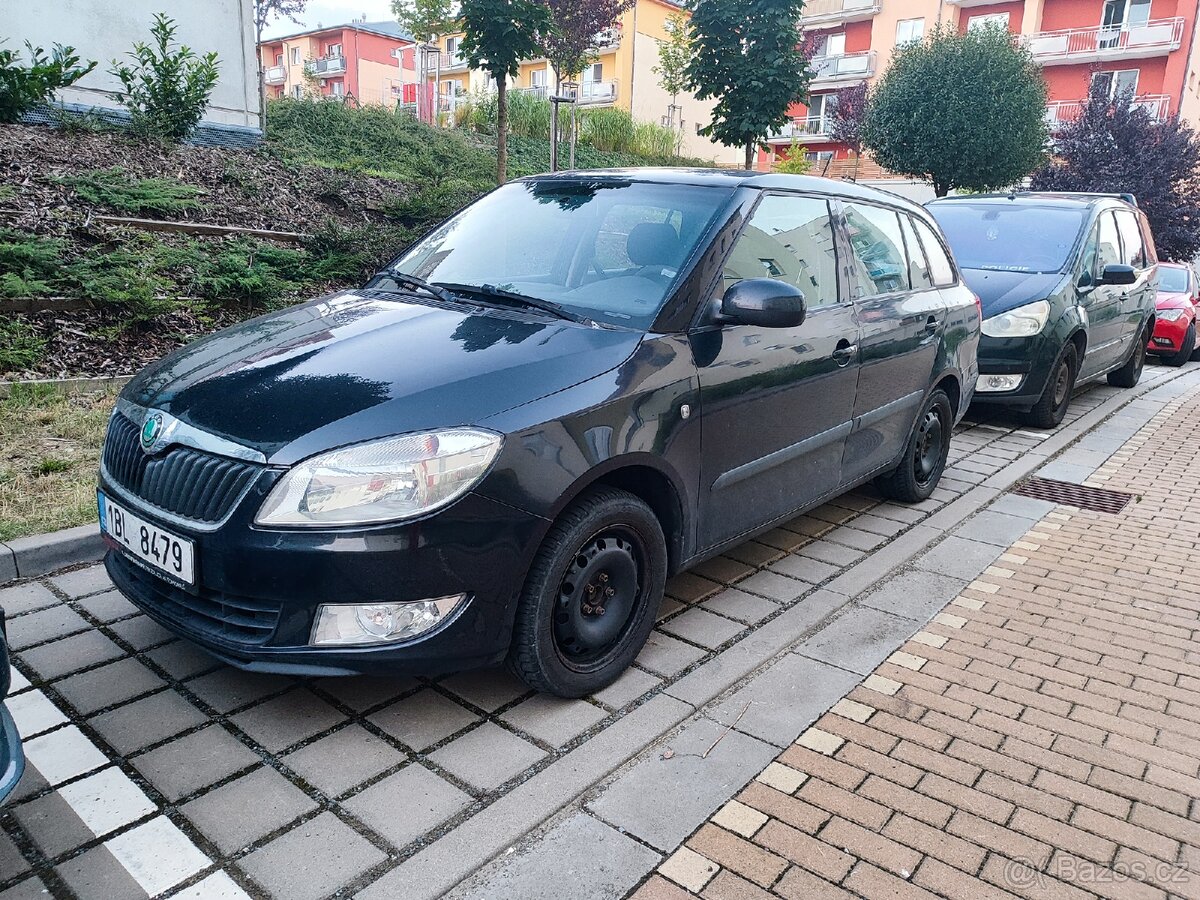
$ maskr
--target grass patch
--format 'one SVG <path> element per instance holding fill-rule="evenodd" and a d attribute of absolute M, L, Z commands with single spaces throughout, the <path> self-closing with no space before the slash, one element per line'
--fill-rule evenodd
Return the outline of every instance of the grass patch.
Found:
<path fill-rule="evenodd" d="M 135 179 L 119 168 L 101 169 L 59 179 L 62 183 L 71 187 L 80 198 L 91 204 L 128 215 L 168 215 L 200 209 L 201 205 L 197 199 L 202 190 L 198 187 L 163 178 Z"/>
<path fill-rule="evenodd" d="M 30 369 L 40 360 L 45 348 L 45 342 L 28 323 L 16 318 L 0 319 L 0 372 L 15 370 Z"/>
<path fill-rule="evenodd" d="M 116 398 L 116 392 L 70 395 L 46 386 L 17 388 L 9 398 L 0 400 L 0 541 L 89 523 L 96 520 L 95 486 L 100 451 L 107 420 Z"/>

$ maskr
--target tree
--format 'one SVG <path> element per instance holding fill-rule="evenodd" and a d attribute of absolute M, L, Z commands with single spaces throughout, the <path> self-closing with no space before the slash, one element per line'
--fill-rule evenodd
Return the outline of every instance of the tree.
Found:
<path fill-rule="evenodd" d="M 114 59 L 110 73 L 121 82 L 122 89 L 115 94 L 115 99 L 129 110 L 133 132 L 149 137 L 178 141 L 188 136 L 202 118 L 218 76 L 218 56 L 214 51 L 198 57 L 188 46 L 175 45 L 176 25 L 164 13 L 155 14 L 151 33 L 154 39 L 152 44 L 137 42 L 128 56 L 132 64 L 123 65 Z"/>
<path fill-rule="evenodd" d="M 675 113 L 679 108 L 677 102 L 678 95 L 688 90 L 687 66 L 692 54 L 690 24 L 687 15 L 678 12 L 670 15 L 663 25 L 668 37 L 658 44 L 658 63 L 652 67 L 652 72 L 659 76 L 661 87 L 671 96 L 671 107 L 668 118 L 673 126 Z"/>
<path fill-rule="evenodd" d="M 855 155 L 854 177 L 857 178 L 858 167 L 863 147 L 862 128 L 869 102 L 869 93 L 866 81 L 838 90 L 832 97 L 832 125 L 830 135 L 833 140 L 846 145 Z"/>
<path fill-rule="evenodd" d="M 1043 162 L 1046 142 L 1046 83 L 1029 50 L 1002 27 L 972 28 L 962 35 L 948 25 L 938 27 L 924 40 L 897 47 L 892 62 L 873 89 L 862 130 L 863 142 L 882 166 L 902 174 L 931 181 L 939 197 L 958 187 L 976 190 L 1000 189 L 1020 181 Z"/>
<path fill-rule="evenodd" d="M 21 64 L 19 51 L 0 50 L 0 123 L 15 123 L 27 112 L 40 104 L 48 102 L 58 89 L 70 86 L 92 71 L 98 64 L 93 60 L 82 66 L 73 48 L 54 44 L 48 58 L 43 49 L 26 42 L 25 47 L 31 59 L 28 66 Z"/>
<path fill-rule="evenodd" d="M 1096 83 L 1078 118 L 1067 126 L 1056 143 L 1055 158 L 1034 176 L 1033 187 L 1039 190 L 1133 193 L 1150 222 L 1160 254 L 1166 260 L 1191 261 L 1200 251 L 1200 136 L 1176 115 L 1160 122 L 1128 92 L 1110 98 L 1100 83 Z"/>
<path fill-rule="evenodd" d="M 413 37 L 417 44 L 415 55 L 418 88 L 417 101 L 418 115 L 425 121 L 434 122 L 437 117 L 436 102 L 427 102 L 430 75 L 427 56 L 420 48 L 433 42 L 438 35 L 454 27 L 455 12 L 452 0 L 392 0 L 392 11 L 401 27 Z M 438 87 L 434 84 L 431 100 L 436 101 Z"/>
<path fill-rule="evenodd" d="M 550 11 L 541 0 L 461 0 L 460 17 L 464 32 L 461 50 L 471 68 L 487 71 L 497 84 L 497 184 L 504 184 L 507 173 L 507 79 L 518 74 L 521 60 L 540 56 L 544 51 L 544 39 L 552 27 Z"/>
<path fill-rule="evenodd" d="M 265 119 L 266 109 L 266 92 L 265 71 L 261 51 L 262 36 L 266 25 L 273 19 L 281 17 L 287 18 L 295 23 L 300 24 L 300 18 L 309 0 L 254 0 L 254 22 L 256 38 L 255 44 L 258 66 L 260 113 Z"/>
<path fill-rule="evenodd" d="M 587 63 L 595 58 L 595 40 L 598 32 L 613 25 L 622 13 L 632 7 L 634 0 L 545 0 L 552 18 L 553 28 L 544 38 L 546 56 L 555 72 L 556 89 L 560 88 L 563 80 L 579 74 Z"/>
<path fill-rule="evenodd" d="M 753 167 L 755 147 L 763 142 L 770 132 L 787 124 L 789 107 L 806 99 L 811 75 L 798 39 L 800 18 L 805 0 L 695 0 L 691 22 L 692 56 L 686 68 L 688 85 L 700 100 L 717 99 L 712 121 L 700 131 L 727 146 L 745 146 L 747 170 Z"/>

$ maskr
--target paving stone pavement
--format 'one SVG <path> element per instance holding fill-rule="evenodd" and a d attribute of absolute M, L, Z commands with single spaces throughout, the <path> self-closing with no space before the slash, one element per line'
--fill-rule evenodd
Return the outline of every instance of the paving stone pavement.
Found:
<path fill-rule="evenodd" d="M 621 777 L 586 808 L 604 824 L 621 825 L 661 852 L 659 863 L 630 894 L 636 900 L 755 898 L 1008 898 L 1115 898 L 1132 900 L 1200 897 L 1200 568 L 1200 389 L 1194 389 L 1162 407 L 1136 434 L 1136 417 L 1094 431 L 1067 460 L 1086 485 L 1128 493 L 1133 500 L 1117 515 L 1018 499 L 972 519 L 957 531 L 995 544 L 999 555 L 950 599 L 929 612 L 929 620 L 850 689 L 682 841 L 638 833 L 642 818 L 609 799 L 632 779 Z M 891 607 L 899 577 L 860 601 L 864 611 L 886 594 Z M 939 554 L 952 537 L 925 556 L 977 567 L 965 554 Z M 667 763 L 650 757 L 637 775 L 649 782 Z M 495 865 L 511 883 L 522 866 L 503 862 Z M 814 655 L 812 642 L 799 644 L 793 658 Z M 1037 517 L 1007 523 L 1017 510 Z M 506 883 L 485 873 L 478 883 Z M 745 727 L 734 720 L 730 738 Z"/>
<path fill-rule="evenodd" d="M 684 840 L 714 864 L 718 849 L 691 833 L 764 768 L 782 785 L 802 769 L 767 765 L 827 709 L 890 655 L 886 634 L 914 630 L 940 606 L 987 569 L 1017 529 L 1043 515 L 1036 504 L 1000 492 L 1058 450 L 1056 433 L 1030 431 L 1000 418 L 967 421 L 956 434 L 944 483 L 930 500 L 912 507 L 885 503 L 868 489 L 844 496 L 672 580 L 651 641 L 631 671 L 594 697 L 570 703 L 537 696 L 500 670 L 437 678 L 300 679 L 248 674 L 224 666 L 151 622 L 114 592 L 101 567 L 91 566 L 0 589 L 14 652 L 13 711 L 26 742 L 28 773 L 0 815 L 0 900 L 49 895 L 57 898 L 432 897 L 485 885 L 489 896 L 564 896 L 531 890 L 528 874 L 560 872 L 560 848 L 597 848 L 591 859 L 567 859 L 576 886 L 589 896 L 619 896 L 639 882 Z M 1138 393 L 1095 386 L 1075 397 L 1068 422 L 1085 435 L 1074 463 L 1069 449 L 1058 458 L 1071 466 L 1115 452 L 1170 396 L 1200 381 L 1192 365 L 1184 372 L 1151 366 Z M 858 594 L 966 518 L 953 552 L 934 550 L 873 594 Z M 661 735 L 683 724 L 671 740 L 679 770 L 665 779 L 653 772 Z M 757 818 L 735 807 L 704 832 L 719 844 L 740 833 L 722 826 Z M 542 839 L 512 854 L 505 852 L 549 820 Z M 1116 437 L 1088 429 L 1115 410 L 1105 429 L 1126 429 Z M 706 890 L 737 873 L 722 866 Z M 494 868 L 513 858 L 523 861 L 520 870 Z M 691 871 L 685 856 L 668 869 Z M 914 759 L 928 748 L 908 740 Z"/>

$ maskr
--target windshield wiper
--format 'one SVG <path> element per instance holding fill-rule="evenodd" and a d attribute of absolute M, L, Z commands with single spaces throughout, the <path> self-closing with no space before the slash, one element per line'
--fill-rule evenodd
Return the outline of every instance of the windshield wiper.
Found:
<path fill-rule="evenodd" d="M 596 323 L 587 317 L 569 310 L 555 303 L 528 295 L 507 290 L 488 284 L 479 285 L 439 282 L 438 286 L 452 292 L 472 294 L 512 302 L 527 308 L 536 309 L 565 320 L 595 328 Z"/>
<path fill-rule="evenodd" d="M 457 302 L 457 300 L 449 290 L 431 283 L 417 276 L 393 269 L 389 269 L 386 274 L 399 284 L 414 290 L 422 291 L 430 295 L 447 302 Z"/>

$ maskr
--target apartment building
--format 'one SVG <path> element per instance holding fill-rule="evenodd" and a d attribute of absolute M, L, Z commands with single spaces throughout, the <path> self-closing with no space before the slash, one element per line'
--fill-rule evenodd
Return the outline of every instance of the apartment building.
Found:
<path fill-rule="evenodd" d="M 418 89 L 414 41 L 395 21 L 356 22 L 311 30 L 264 41 L 258 46 L 268 98 L 351 98 L 359 103 L 391 106 L 415 102 Z"/>
<path fill-rule="evenodd" d="M 1179 113 L 1195 123 L 1200 117 L 1200 50 L 1197 46 L 1197 0 L 898 0 L 809 0 L 803 21 L 804 37 L 814 51 L 814 76 L 809 104 L 794 107 L 792 123 L 771 137 L 772 154 L 787 153 L 794 137 L 822 169 L 834 174 L 843 174 L 851 151 L 831 138 L 833 97 L 842 88 L 865 81 L 871 83 L 882 73 L 898 44 L 920 39 L 939 22 L 948 22 L 961 31 L 990 24 L 1002 25 L 1025 41 L 1044 71 L 1050 101 L 1047 118 L 1053 132 L 1077 117 L 1095 81 L 1107 92 L 1132 91 L 1138 101 L 1159 118 Z"/>
<path fill-rule="evenodd" d="M 584 69 L 574 92 L 580 108 L 610 106 L 628 109 L 636 120 L 666 123 L 680 130 L 683 154 L 736 166 L 744 151 L 719 145 L 696 132 L 711 120 L 713 104 L 690 96 L 671 97 L 662 88 L 653 68 L 657 65 L 659 43 L 668 37 L 667 20 L 671 15 L 682 11 L 682 6 L 670 0 L 639 0 L 615 22 L 596 36 L 594 61 Z M 431 81 L 437 85 L 438 107 L 444 113 L 452 113 L 470 94 L 495 89 L 487 73 L 470 70 L 460 52 L 462 34 L 442 35 L 426 66 Z M 547 59 L 533 59 L 522 62 L 518 76 L 510 84 L 510 89 L 548 98 L 556 88 L 554 72 Z"/>

